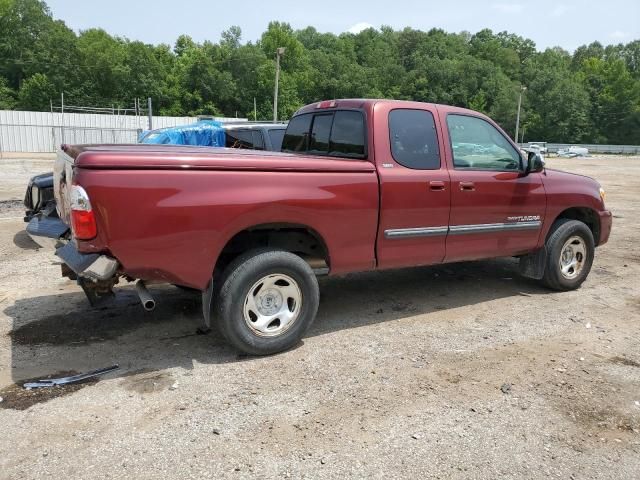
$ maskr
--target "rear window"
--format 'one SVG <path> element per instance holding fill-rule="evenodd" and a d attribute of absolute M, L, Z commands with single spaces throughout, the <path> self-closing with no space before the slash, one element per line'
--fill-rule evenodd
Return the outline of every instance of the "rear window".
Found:
<path fill-rule="evenodd" d="M 339 111 L 335 113 L 332 131 L 330 149 L 330 155 L 354 157 L 357 158 L 364 158 L 365 152 L 365 136 L 364 121 L 362 113 L 354 111 Z"/>
<path fill-rule="evenodd" d="M 365 158 L 365 129 L 364 116 L 360 111 L 344 111 L 304 114 L 293 118 L 290 122 L 285 134 L 282 146 L 282 151 L 288 152 L 307 153 L 313 155 L 319 155 L 352 158 Z"/>
<path fill-rule="evenodd" d="M 311 134 L 309 144 L 308 153 L 313 155 L 324 154 L 328 154 L 329 150 L 329 137 L 330 137 L 333 120 L 333 114 L 328 115 L 315 115 L 312 123 Z"/>
<path fill-rule="evenodd" d="M 311 123 L 313 115 L 311 114 L 305 114 L 294 117 L 289 123 L 284 136 L 282 147 L 282 151 L 289 152 L 306 152 L 308 148 L 308 140 L 310 132 Z"/>

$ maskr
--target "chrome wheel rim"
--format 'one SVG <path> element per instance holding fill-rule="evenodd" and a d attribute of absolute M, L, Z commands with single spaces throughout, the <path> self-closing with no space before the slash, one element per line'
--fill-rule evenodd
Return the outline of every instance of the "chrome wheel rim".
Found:
<path fill-rule="evenodd" d="M 570 280 L 574 279 L 579 276 L 583 269 L 587 258 L 587 249 L 584 240 L 578 236 L 571 236 L 564 244 L 561 251 L 559 261 L 560 271 L 563 277 Z"/>
<path fill-rule="evenodd" d="M 283 274 L 271 274 L 260 279 L 250 288 L 244 302 L 243 312 L 245 323 L 255 335 L 266 337 L 274 337 L 282 334 L 290 328 L 297 320 L 300 314 L 302 303 L 302 293 L 296 281 L 292 278 Z"/>

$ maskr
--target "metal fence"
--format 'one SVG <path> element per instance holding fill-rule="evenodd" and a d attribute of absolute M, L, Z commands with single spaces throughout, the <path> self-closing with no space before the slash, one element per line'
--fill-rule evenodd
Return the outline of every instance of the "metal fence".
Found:
<path fill-rule="evenodd" d="M 612 145 L 590 144 L 547 144 L 548 151 L 551 152 L 556 153 L 560 150 L 564 150 L 570 147 L 584 147 L 588 149 L 590 153 L 619 154 L 633 155 L 640 154 L 640 145 Z"/>
<path fill-rule="evenodd" d="M 546 146 L 549 153 L 556 153 L 560 150 L 565 150 L 571 147 L 582 147 L 587 148 L 590 154 L 600 153 L 603 154 L 617 154 L 636 155 L 640 154 L 640 145 L 614 145 L 592 144 L 571 144 L 551 143 L 547 143 Z M 525 147 L 529 146 L 529 143 L 519 144 Z"/>
<path fill-rule="evenodd" d="M 12 111 L 0 110 L 0 154 L 10 152 L 55 152 L 61 143 L 136 143 L 141 132 L 148 129 L 149 117 L 138 115 L 74 113 L 48 112 Z M 196 117 L 176 117 L 152 116 L 153 129 L 188 124 L 197 121 Z M 214 119 L 223 122 L 243 120 L 235 118 L 215 117 Z"/>

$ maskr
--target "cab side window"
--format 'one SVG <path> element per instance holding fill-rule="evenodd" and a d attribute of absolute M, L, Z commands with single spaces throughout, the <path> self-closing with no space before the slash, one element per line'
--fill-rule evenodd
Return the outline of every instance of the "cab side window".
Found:
<path fill-rule="evenodd" d="M 394 109 L 389 114 L 389 131 L 392 156 L 399 164 L 412 169 L 428 170 L 439 169 L 441 162 L 434 118 L 431 112 L 423 110 L 409 109 Z"/>
<path fill-rule="evenodd" d="M 464 169 L 502 171 L 518 171 L 521 167 L 521 157 L 519 153 L 503 135 L 499 130 L 482 118 L 466 115 L 448 114 L 447 121 L 455 169 Z"/>

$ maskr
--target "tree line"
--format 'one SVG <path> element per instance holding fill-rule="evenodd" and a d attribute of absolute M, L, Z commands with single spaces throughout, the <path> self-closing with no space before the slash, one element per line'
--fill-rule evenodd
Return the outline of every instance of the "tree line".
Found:
<path fill-rule="evenodd" d="M 156 115 L 214 115 L 254 117 L 254 98 L 258 119 L 271 119 L 275 69 L 275 52 L 278 47 L 287 48 L 281 63 L 279 117 L 287 119 L 302 105 L 323 99 L 344 98 L 391 98 L 450 104 L 478 110 L 490 115 L 513 136 L 520 87 L 524 86 L 520 131 L 527 140 L 580 143 L 640 144 L 640 40 L 605 47 L 597 42 L 580 47 L 572 54 L 558 47 L 538 51 L 533 41 L 508 32 L 449 33 L 439 29 L 424 31 L 408 28 L 398 31 L 388 27 L 338 35 L 318 32 L 313 26 L 294 31 L 289 24 L 274 21 L 256 42 L 243 42 L 240 27 L 234 26 L 223 32 L 219 41 L 198 43 L 186 34 L 179 37 L 174 45 L 152 45 L 111 35 L 102 29 L 89 29 L 76 34 L 61 20 L 54 20 L 44 0 L 0 0 L 0 109 L 50 110 L 50 99 L 58 100 L 63 90 L 66 102 L 77 105 L 131 107 L 134 97 L 152 98 Z"/>

